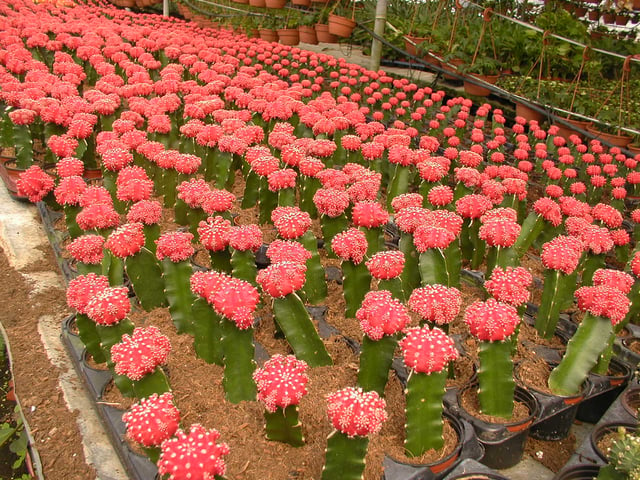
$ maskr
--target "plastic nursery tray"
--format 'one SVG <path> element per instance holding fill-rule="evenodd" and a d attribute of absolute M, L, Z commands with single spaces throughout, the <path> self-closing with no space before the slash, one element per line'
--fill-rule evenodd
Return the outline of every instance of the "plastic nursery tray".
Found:
<path fill-rule="evenodd" d="M 629 339 L 616 338 L 614 345 L 614 353 L 622 360 L 637 369 L 640 364 L 640 354 L 628 348 L 625 342 Z M 631 334 L 630 338 L 640 339 L 640 326 L 629 323 L 626 327 L 629 330 Z"/>
<path fill-rule="evenodd" d="M 66 232 L 62 232 L 55 229 L 54 225 L 63 215 L 62 213 L 50 210 L 45 203 L 41 201 L 36 204 L 39 213 L 46 233 L 53 251 L 58 266 L 67 284 L 77 275 L 67 259 L 63 258 L 62 252 L 63 250 L 62 244 L 66 237 Z"/>

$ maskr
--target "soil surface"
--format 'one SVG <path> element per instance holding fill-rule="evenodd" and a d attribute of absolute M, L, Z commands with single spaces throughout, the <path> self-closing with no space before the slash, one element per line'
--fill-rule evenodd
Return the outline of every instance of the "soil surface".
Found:
<path fill-rule="evenodd" d="M 61 319 L 69 313 L 65 300 L 65 291 L 61 288 L 52 288 L 36 292 L 31 284 L 17 271 L 10 266 L 4 252 L 0 248 L 0 285 L 5 294 L 1 303 L 3 312 L 2 322 L 7 332 L 13 357 L 13 368 L 15 379 L 15 389 L 34 438 L 42 462 L 44 475 L 48 479 L 66 479 L 83 480 L 96 478 L 95 471 L 86 464 L 75 414 L 67 408 L 58 380 L 61 371 L 50 362 L 43 347 L 38 330 L 38 319 L 45 315 L 52 315 Z M 26 268 L 25 272 L 58 271 L 51 250 L 43 251 L 39 263 Z"/>

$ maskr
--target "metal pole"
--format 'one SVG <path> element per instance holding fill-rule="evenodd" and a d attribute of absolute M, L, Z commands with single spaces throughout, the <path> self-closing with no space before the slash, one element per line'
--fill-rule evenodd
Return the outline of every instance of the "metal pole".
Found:
<path fill-rule="evenodd" d="M 169 0 L 163 0 L 163 16 L 167 17 L 170 15 L 170 11 Z"/>
<path fill-rule="evenodd" d="M 374 28 L 374 34 L 380 37 L 384 37 L 384 33 L 386 22 L 388 0 L 377 0 Z M 379 70 L 382 50 L 382 42 L 375 38 L 372 40 L 371 55 L 371 70 L 375 71 Z"/>

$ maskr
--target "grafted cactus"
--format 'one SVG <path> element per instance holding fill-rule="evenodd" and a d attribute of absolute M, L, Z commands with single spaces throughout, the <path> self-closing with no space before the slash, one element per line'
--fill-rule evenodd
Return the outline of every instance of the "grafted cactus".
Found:
<path fill-rule="evenodd" d="M 369 257 L 380 251 L 384 248 L 384 236 L 383 227 L 387 224 L 389 217 L 388 213 L 380 203 L 373 201 L 361 201 L 354 204 L 352 210 L 352 220 L 355 226 L 360 228 L 365 234 L 367 241 L 367 254 Z"/>
<path fill-rule="evenodd" d="M 387 417 L 385 401 L 375 392 L 365 392 L 358 388 L 348 387 L 327 396 L 329 418 L 335 430 L 328 435 L 325 463 L 322 473 L 322 480 L 334 480 L 338 478 L 348 480 L 362 480 L 365 466 L 365 460 L 370 434 L 378 433 Z"/>
<path fill-rule="evenodd" d="M 345 212 L 351 203 L 347 192 L 341 190 L 330 188 L 320 188 L 316 192 L 313 198 L 314 203 L 320 216 L 320 220 L 324 241 L 324 247 L 330 255 L 334 255 L 332 248 L 332 242 L 334 237 L 339 233 L 347 229 L 349 225 L 349 221 Z"/>
<path fill-rule="evenodd" d="M 257 270 L 255 254 L 262 244 L 262 233 L 258 225 L 251 224 L 231 227 L 229 234 L 229 245 L 231 248 L 231 263 L 233 276 L 255 285 Z"/>
<path fill-rule="evenodd" d="M 609 464 L 601 467 L 598 475 L 597 480 L 640 480 L 640 437 L 635 433 L 629 432 L 623 427 L 619 427 L 615 438 L 608 452 Z"/>
<path fill-rule="evenodd" d="M 354 317 L 364 298 L 366 293 L 370 290 L 371 276 L 363 260 L 367 251 L 367 240 L 364 232 L 355 228 L 351 228 L 343 232 L 336 234 L 332 241 L 332 249 L 338 257 L 342 259 L 341 265 L 343 276 L 343 293 L 346 304 L 345 317 Z"/>
<path fill-rule="evenodd" d="M 405 293 L 403 289 L 401 277 L 405 263 L 405 258 L 403 252 L 396 250 L 390 250 L 374 253 L 366 263 L 366 265 L 371 275 L 378 283 L 378 290 L 389 290 L 395 298 L 401 301 L 405 301 Z"/>
<path fill-rule="evenodd" d="M 420 456 L 430 449 L 440 450 L 443 446 L 443 400 L 447 375 L 448 365 L 458 357 L 458 353 L 451 338 L 446 335 L 442 329 L 425 326 L 421 328 L 412 328 L 407 330 L 406 335 L 400 342 L 403 354 L 404 363 L 411 372 L 407 381 L 406 400 L 405 448 L 410 456 Z"/>
<path fill-rule="evenodd" d="M 362 306 L 356 314 L 364 334 L 360 355 L 358 375 L 358 385 L 366 391 L 376 391 L 380 396 L 384 396 L 384 392 L 398 339 L 398 333 L 402 331 L 410 319 L 407 309 L 400 301 L 392 297 L 392 292 L 382 290 L 368 292 L 363 301 Z"/>
<path fill-rule="evenodd" d="M 437 326 L 447 332 L 449 324 L 456 318 L 460 311 L 462 300 L 460 291 L 454 287 L 447 287 L 443 285 L 435 284 L 415 289 L 412 293 L 408 301 L 408 305 L 411 310 L 419 314 L 423 321 L 429 322 L 430 326 Z"/>
<path fill-rule="evenodd" d="M 297 359 L 293 356 L 274 355 L 260 368 L 255 371 L 253 377 L 258 387 L 258 399 L 264 403 L 266 410 L 264 414 L 266 425 L 266 435 L 269 440 L 284 442 L 296 447 L 304 445 L 304 438 L 302 432 L 302 427 L 299 421 L 297 406 L 301 399 L 307 392 L 306 385 L 309 379 L 306 374 L 307 366 L 306 362 Z"/>

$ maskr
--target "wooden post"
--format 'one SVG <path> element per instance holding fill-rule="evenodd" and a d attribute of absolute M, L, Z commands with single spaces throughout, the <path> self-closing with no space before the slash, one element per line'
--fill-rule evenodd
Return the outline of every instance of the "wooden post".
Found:
<path fill-rule="evenodd" d="M 377 0 L 374 28 L 374 32 L 378 37 L 383 37 L 386 23 L 387 11 L 387 0 Z M 371 70 L 375 71 L 379 70 L 382 50 L 382 42 L 375 38 L 372 40 L 371 55 Z"/>

